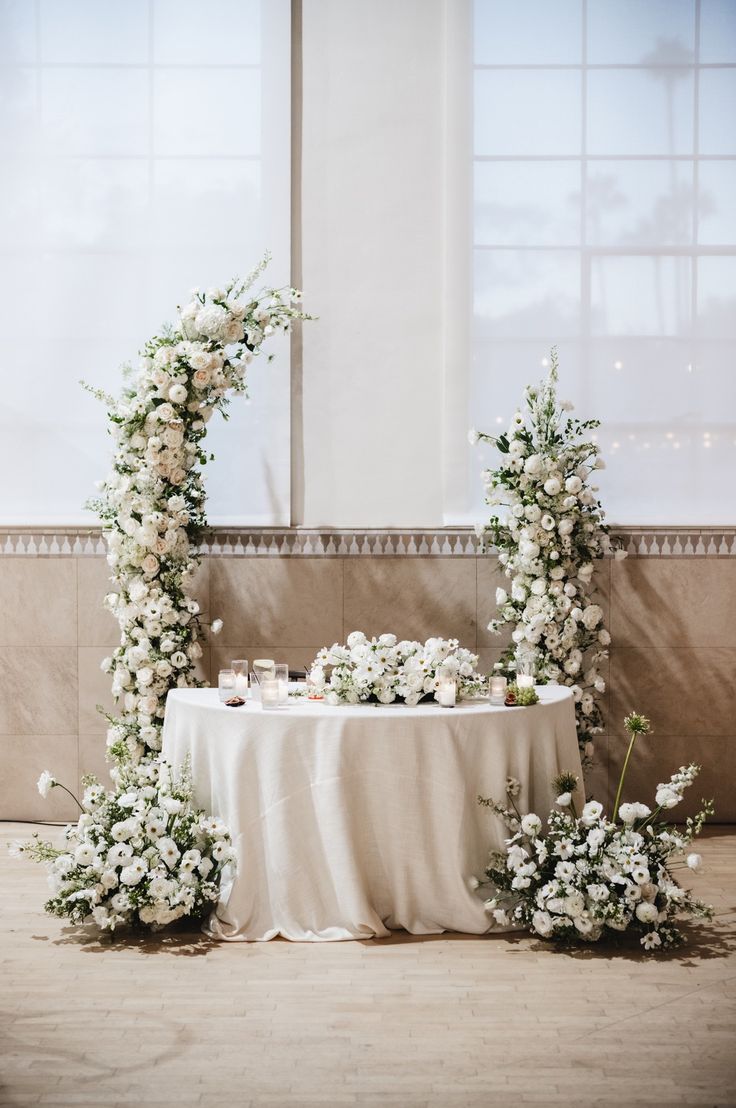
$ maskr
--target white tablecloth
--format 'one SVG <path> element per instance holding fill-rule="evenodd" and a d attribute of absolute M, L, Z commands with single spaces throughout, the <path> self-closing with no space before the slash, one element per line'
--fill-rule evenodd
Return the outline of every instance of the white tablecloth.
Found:
<path fill-rule="evenodd" d="M 507 774 L 522 781 L 520 808 L 546 814 L 552 801 L 551 780 L 561 769 L 581 774 L 571 695 L 567 689 L 549 686 L 538 690 L 543 702 L 530 708 L 495 708 L 484 700 L 441 709 L 435 702 L 415 706 L 333 706 L 292 698 L 287 708 L 269 712 L 252 703 L 237 709 L 220 705 L 216 689 L 178 690 L 168 693 L 162 752 L 177 767 L 190 754 L 197 804 L 229 824 L 238 858 L 238 871 L 206 927 L 212 935 L 225 940 L 266 940 L 278 936 L 301 941 L 379 938 L 400 927 L 416 935 L 452 931 L 483 934 L 489 925 L 480 895 L 469 888 L 468 879 L 483 872 L 490 847 L 501 847 L 505 830 L 499 819 L 476 802 L 478 794 L 503 801 Z"/>

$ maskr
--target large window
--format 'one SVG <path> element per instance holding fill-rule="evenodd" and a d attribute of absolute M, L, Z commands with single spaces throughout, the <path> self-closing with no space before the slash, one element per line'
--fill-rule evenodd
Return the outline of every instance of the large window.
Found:
<path fill-rule="evenodd" d="M 562 389 L 584 415 L 603 419 L 600 437 L 609 465 L 600 482 L 611 520 L 620 523 L 727 523 L 734 517 L 736 455 L 736 3 L 731 0 L 476 0 L 474 10 L 474 323 L 470 423 L 487 430 L 506 427 L 524 385 L 542 375 L 550 346 L 559 347 Z M 472 464 L 473 514 L 480 515 L 482 498 L 475 457 Z"/>
<path fill-rule="evenodd" d="M 120 362 L 133 361 L 144 340 L 169 318 L 193 286 L 221 284 L 234 274 L 244 275 L 268 246 L 274 255 L 271 281 L 289 283 L 289 131 L 290 17 L 286 0 L 0 0 L 0 135 L 3 151 L 0 216 L 0 286 L 5 324 L 1 353 L 0 431 L 5 467 L 0 506 L 3 523 L 75 523 L 85 519 L 80 507 L 106 469 L 109 452 L 103 409 L 77 387 L 79 377 L 117 391 Z M 225 435 L 214 421 L 210 440 L 217 459 L 209 478 L 211 520 L 280 524 L 289 520 L 289 351 L 282 345 L 275 362 L 257 361 L 251 376 L 252 405 L 236 403 Z"/>

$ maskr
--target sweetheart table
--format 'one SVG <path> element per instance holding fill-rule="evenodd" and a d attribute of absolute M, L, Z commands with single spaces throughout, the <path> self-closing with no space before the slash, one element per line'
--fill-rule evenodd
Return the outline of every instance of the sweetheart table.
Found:
<path fill-rule="evenodd" d="M 266 712 L 253 701 L 238 709 L 221 705 L 215 689 L 172 690 L 167 697 L 162 753 L 177 768 L 190 756 L 196 804 L 229 825 L 239 864 L 234 880 L 222 887 L 220 901 L 204 930 L 222 940 L 267 940 L 278 936 L 299 941 L 362 939 L 387 936 L 392 928 L 422 934 L 452 931 L 480 934 L 489 929 L 481 896 L 470 887 L 470 878 L 483 873 L 490 848 L 501 848 L 506 831 L 498 817 L 477 803 L 478 794 L 504 800 L 507 775 L 521 781 L 520 810 L 546 813 L 553 799 L 550 782 L 562 769 L 581 774 L 572 696 L 566 687 L 539 687 L 540 703 L 532 707 L 496 708 L 486 700 L 459 703 L 454 709 L 435 704 L 334 706 L 292 697 L 287 707 Z"/>

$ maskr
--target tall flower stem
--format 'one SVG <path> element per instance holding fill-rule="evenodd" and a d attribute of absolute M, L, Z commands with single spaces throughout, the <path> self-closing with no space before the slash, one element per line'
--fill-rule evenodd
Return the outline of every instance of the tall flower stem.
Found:
<path fill-rule="evenodd" d="M 634 730 L 631 735 L 626 757 L 623 765 L 619 781 L 613 811 L 613 822 L 617 822 L 619 805 L 624 781 L 630 758 L 634 748 L 638 733 Z"/>
<path fill-rule="evenodd" d="M 84 812 L 84 808 L 76 796 L 65 786 L 60 783 L 55 781 L 53 787 L 57 787 L 61 789 L 65 792 L 72 798 L 79 808 L 81 812 Z"/>
<path fill-rule="evenodd" d="M 624 781 L 636 740 L 639 735 L 645 735 L 651 733 L 651 725 L 648 718 L 636 712 L 631 712 L 624 720 L 625 727 L 630 736 L 629 745 L 620 777 L 613 810 L 613 822 L 617 821 L 620 800 Z"/>

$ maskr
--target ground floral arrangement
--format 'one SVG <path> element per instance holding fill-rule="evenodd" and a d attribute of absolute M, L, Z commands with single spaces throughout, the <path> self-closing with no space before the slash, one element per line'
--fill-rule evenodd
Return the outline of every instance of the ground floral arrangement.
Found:
<path fill-rule="evenodd" d="M 477 670 L 478 656 L 461 647 L 456 639 L 429 638 L 424 644 L 417 641 L 398 641 L 394 634 L 384 634 L 370 639 L 361 631 L 354 631 L 348 636 L 346 645 L 336 643 L 319 651 L 311 669 L 310 678 L 312 686 L 323 691 L 327 702 L 331 704 L 353 704 L 373 700 L 387 705 L 398 700 L 413 706 L 424 698 L 434 695 L 443 679 L 455 680 L 458 697 L 476 696 L 486 691 L 487 681 Z"/>
<path fill-rule="evenodd" d="M 127 923 L 159 926 L 181 916 L 200 912 L 216 896 L 223 865 L 234 860 L 226 829 L 192 808 L 191 782 L 187 774 L 176 784 L 159 755 L 166 697 L 170 689 L 199 687 L 195 668 L 202 653 L 198 602 L 188 594 L 201 557 L 200 544 L 205 524 L 205 490 L 200 467 L 210 460 L 203 447 L 208 422 L 216 411 L 225 412 L 231 394 L 246 393 L 246 371 L 269 338 L 289 331 L 294 321 L 311 318 L 296 307 L 302 295 L 292 288 L 250 291 L 270 259 L 266 256 L 246 280 L 201 292 L 197 289 L 179 315 L 178 324 L 151 339 L 143 350 L 137 375 L 128 369 L 123 394 L 118 400 L 97 389 L 88 390 L 106 403 L 115 446 L 113 470 L 89 505 L 101 518 L 114 588 L 104 601 L 119 623 L 122 642 L 102 666 L 111 675 L 113 695 L 123 711 L 108 718 L 107 740 L 114 790 L 108 793 L 93 780 L 88 783 L 78 824 L 66 831 L 69 849 L 61 851 L 37 839 L 16 846 L 15 853 L 50 864 L 53 895 L 46 908 L 77 921 L 91 915 L 102 928 Z M 46 773 L 38 784 L 44 792 L 58 783 Z"/>
<path fill-rule="evenodd" d="M 553 350 L 548 378 L 536 388 L 528 387 L 525 392 L 526 413 L 517 410 L 506 433 L 496 437 L 471 429 L 469 441 L 491 443 L 502 456 L 499 467 L 483 471 L 487 503 L 496 509 L 488 523 L 478 530 L 481 538 L 497 548 L 500 563 L 511 583 L 508 589 L 498 587 L 495 600 L 501 614 L 488 625 L 493 633 L 512 625 L 513 646 L 503 656 L 506 674 L 512 678 L 517 657 L 532 656 L 536 665 L 537 679 L 570 685 L 575 700 L 579 744 L 586 762 L 593 758 L 593 736 L 601 730 L 601 717 L 597 699 L 606 689 L 598 666 L 607 656 L 610 635 L 603 623 L 603 610 L 590 596 L 595 560 L 612 553 L 623 558 L 625 552 L 612 549 L 596 485 L 590 482 L 596 471 L 605 467 L 598 445 L 587 435 L 600 425 L 598 420 L 581 421 L 566 415 L 573 405 L 557 401 L 558 363 Z"/>
<path fill-rule="evenodd" d="M 589 801 L 578 815 L 573 795 L 579 779 L 573 774 L 562 774 L 552 783 L 557 794 L 556 807 L 549 814 L 546 832 L 541 818 L 535 813 L 521 814 L 516 802 L 522 787 L 514 778 L 507 779 L 505 803 L 479 797 L 479 801 L 500 816 L 510 831 L 505 853 L 494 852 L 485 877 L 494 894 L 485 903 L 495 926 L 522 925 L 540 938 L 568 942 L 597 942 L 608 932 L 635 932 L 646 951 L 662 950 L 680 943 L 684 937 L 674 921 L 680 916 L 711 917 L 712 909 L 683 889 L 674 877 L 678 865 L 697 872 L 703 861 L 698 853 L 684 854 L 713 810 L 712 802 L 704 800 L 700 811 L 679 827 L 664 822 L 660 814 L 680 804 L 685 788 L 692 784 L 700 768 L 694 764 L 681 767 L 668 781 L 657 786 L 654 810 L 641 803 L 619 803 L 625 775 L 636 739 L 650 732 L 649 720 L 633 712 L 625 721 L 630 740 L 611 819 L 607 818 L 599 801 Z"/>
<path fill-rule="evenodd" d="M 44 907 L 50 913 L 81 924 L 90 917 L 102 929 L 114 930 L 124 925 L 139 924 L 160 928 L 188 915 L 201 916 L 218 898 L 223 870 L 234 859 L 229 832 L 222 821 L 194 809 L 192 802 L 192 781 L 186 765 L 177 780 L 163 759 L 154 759 L 114 769 L 115 789 L 109 792 L 93 777 L 85 778 L 80 820 L 65 829 L 66 846 L 59 849 L 35 837 L 30 843 L 15 843 L 12 852 L 49 863 L 49 883 L 53 894 Z M 46 771 L 38 781 L 42 796 L 60 784 Z"/>

